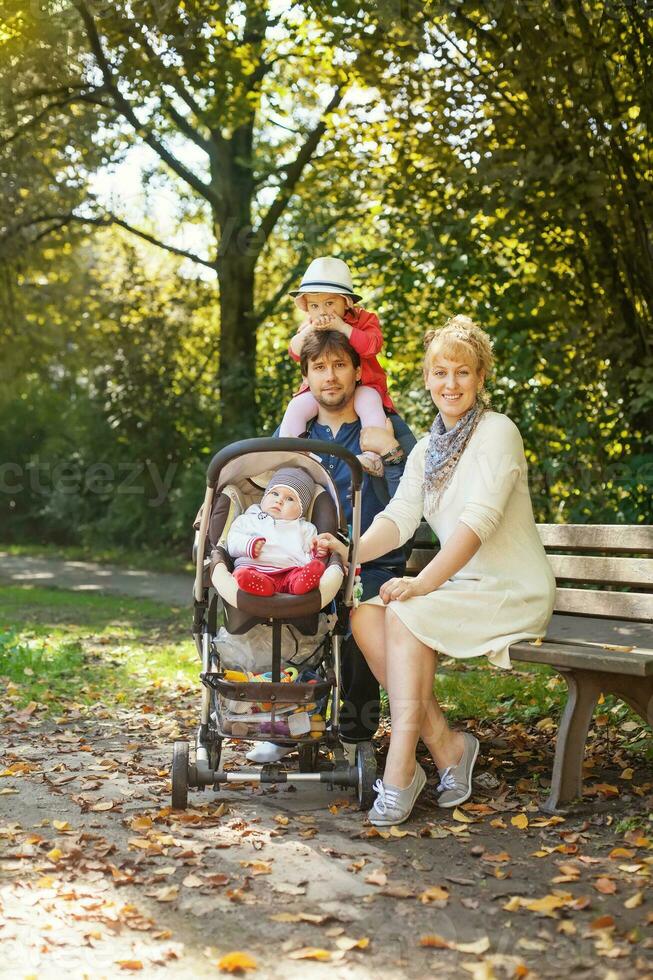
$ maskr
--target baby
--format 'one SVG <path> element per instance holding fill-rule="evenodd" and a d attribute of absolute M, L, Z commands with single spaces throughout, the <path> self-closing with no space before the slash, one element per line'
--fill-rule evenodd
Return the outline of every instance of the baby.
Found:
<path fill-rule="evenodd" d="M 304 518 L 311 505 L 315 490 L 315 482 L 307 472 L 298 467 L 287 467 L 278 470 L 269 481 L 260 505 L 251 505 L 244 514 L 234 520 L 227 537 L 227 550 L 236 563 L 233 575 L 241 590 L 258 596 L 270 596 L 276 593 L 305 594 L 316 588 L 326 565 L 316 555 L 327 555 L 326 549 L 317 549 L 317 528 Z"/>
<path fill-rule="evenodd" d="M 345 262 L 336 258 L 317 258 L 309 265 L 298 290 L 291 292 L 296 304 L 307 316 L 290 342 L 289 353 L 298 362 L 303 344 L 309 330 L 333 330 L 343 333 L 361 358 L 361 384 L 356 388 L 354 407 L 363 427 L 386 427 L 385 409 L 396 412 L 388 392 L 386 375 L 376 357 L 384 344 L 377 315 L 355 305 L 362 297 L 354 292 L 350 271 Z M 280 436 L 299 436 L 305 432 L 308 421 L 318 414 L 318 406 L 305 380 L 299 391 L 290 402 L 280 427 Z M 360 462 L 375 475 L 383 475 L 383 467 L 376 453 L 364 453 Z"/>

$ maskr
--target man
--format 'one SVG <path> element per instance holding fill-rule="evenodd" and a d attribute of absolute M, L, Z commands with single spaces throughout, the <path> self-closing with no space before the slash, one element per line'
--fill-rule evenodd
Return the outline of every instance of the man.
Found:
<path fill-rule="evenodd" d="M 384 478 L 378 478 L 365 474 L 362 489 L 361 534 L 365 531 L 395 492 L 404 468 L 406 456 L 415 444 L 415 439 L 405 423 L 396 415 L 390 416 L 397 429 L 397 437 L 389 423 L 387 429 L 366 429 L 361 440 L 361 425 L 354 408 L 354 393 L 361 374 L 359 356 L 342 333 L 316 329 L 303 344 L 300 361 L 302 372 L 319 407 L 317 416 L 305 434 L 306 438 L 338 443 L 359 457 L 363 449 L 378 453 L 384 460 Z M 342 680 L 343 702 L 340 723 L 341 739 L 349 762 L 353 765 L 357 743 L 370 740 L 378 727 L 379 713 L 379 687 L 352 636 L 348 635 L 342 644 Z M 380 586 L 391 578 L 403 575 L 405 570 L 405 555 L 402 549 L 396 550 L 362 567 L 363 600 L 378 595 Z M 349 467 L 339 457 L 326 455 L 321 458 L 336 485 L 347 521 L 351 524 L 352 510 Z M 272 743 L 260 743 L 246 755 L 251 762 L 276 762 L 292 750 Z"/>

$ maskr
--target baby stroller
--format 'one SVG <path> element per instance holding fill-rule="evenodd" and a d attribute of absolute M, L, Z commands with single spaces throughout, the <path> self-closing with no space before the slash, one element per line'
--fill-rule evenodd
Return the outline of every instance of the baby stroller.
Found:
<path fill-rule="evenodd" d="M 223 784 L 249 782 L 264 784 L 312 782 L 355 789 L 361 810 L 373 804 L 377 761 L 370 742 L 357 745 L 355 766 L 347 764 L 339 738 L 341 687 L 341 641 L 347 630 L 354 591 L 356 559 L 360 530 L 362 468 L 357 458 L 338 444 L 295 438 L 258 438 L 239 441 L 220 450 L 209 463 L 204 502 L 196 523 L 193 634 L 201 661 L 202 700 L 193 762 L 187 740 L 174 743 L 172 769 L 172 807 L 186 809 L 189 788 L 219 790 Z M 313 478 L 317 488 L 307 517 L 321 533 L 328 531 L 346 541 L 348 530 L 333 479 L 317 454 L 341 457 L 350 469 L 353 508 L 349 573 L 346 577 L 339 557 L 331 553 L 317 588 L 304 595 L 276 594 L 270 597 L 255 596 L 240 590 L 232 575 L 233 563 L 224 544 L 232 521 L 261 498 L 271 474 L 281 466 L 302 466 Z M 298 749 L 298 771 L 272 763 L 256 769 L 221 768 L 223 739 L 270 740 Z M 257 635 L 254 653 L 249 643 L 249 666 L 268 666 L 272 669 L 254 677 L 237 656 L 239 641 L 246 648 L 248 635 Z M 322 746 L 329 747 L 329 762 L 319 754 Z"/>

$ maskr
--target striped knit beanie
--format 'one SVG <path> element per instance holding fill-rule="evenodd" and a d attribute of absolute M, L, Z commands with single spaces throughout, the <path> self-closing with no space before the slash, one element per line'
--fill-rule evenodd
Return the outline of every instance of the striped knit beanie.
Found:
<path fill-rule="evenodd" d="M 273 488 L 281 486 L 293 491 L 298 497 L 302 509 L 301 516 L 305 517 L 310 508 L 315 491 L 315 483 L 312 477 L 304 470 L 298 467 L 288 467 L 277 470 L 268 483 L 265 493 Z"/>

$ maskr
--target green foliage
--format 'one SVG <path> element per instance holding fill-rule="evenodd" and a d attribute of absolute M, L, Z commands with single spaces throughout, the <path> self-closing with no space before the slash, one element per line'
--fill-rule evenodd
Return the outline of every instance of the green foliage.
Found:
<path fill-rule="evenodd" d="M 95 545 L 188 549 L 189 527 L 203 493 L 205 465 L 215 449 L 239 435 L 272 432 L 300 378 L 286 350 L 298 316 L 286 293 L 315 254 L 338 254 L 350 262 L 367 305 L 381 316 L 386 342 L 383 359 L 397 406 L 421 436 L 433 418 L 420 376 L 423 334 L 456 311 L 474 315 L 493 335 L 498 367 L 491 388 L 494 407 L 514 417 L 525 439 L 536 514 L 543 521 L 653 522 L 651 491 L 653 253 L 650 243 L 651 22 L 637 4 L 568 0 L 556 5 L 456 2 L 308 2 L 282 7 L 265 2 L 116 3 L 100 17 L 92 4 L 30 6 L 0 1 L 0 180 L 0 300 L 6 313 L 0 325 L 0 458 L 4 464 L 0 516 L 7 537 Z M 96 228 L 115 219 L 90 191 L 94 176 L 135 148 L 148 148 L 141 179 L 124 230 Z M 157 216 L 162 193 L 175 203 L 172 219 Z M 157 247 L 174 230 L 173 256 Z"/>

